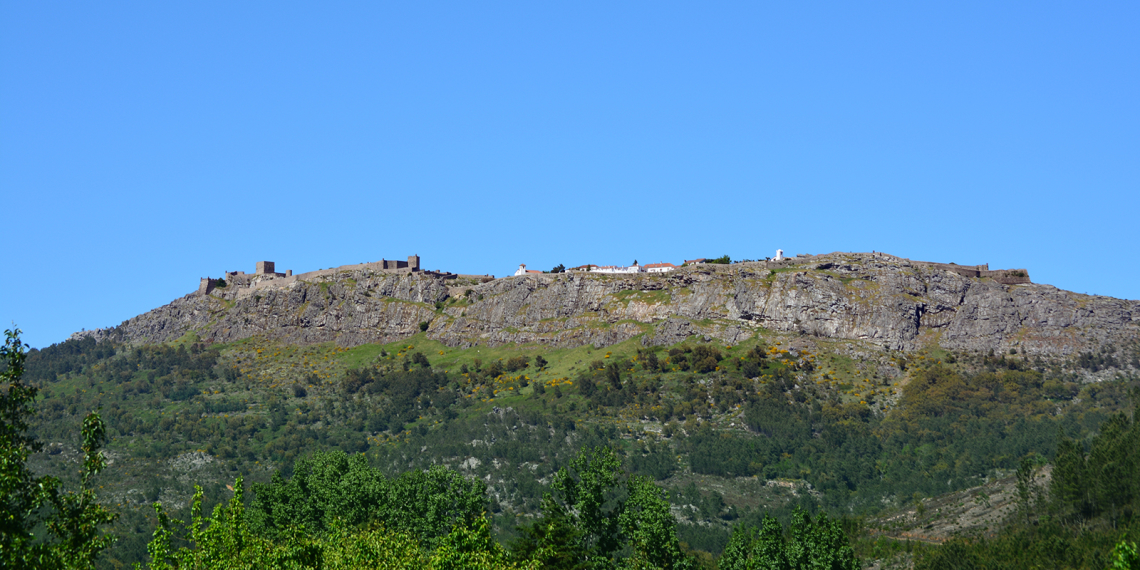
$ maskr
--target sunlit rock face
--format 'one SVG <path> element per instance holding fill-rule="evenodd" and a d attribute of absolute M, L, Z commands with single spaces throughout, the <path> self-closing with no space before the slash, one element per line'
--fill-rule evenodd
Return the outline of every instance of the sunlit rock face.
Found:
<path fill-rule="evenodd" d="M 673 344 L 695 334 L 734 343 L 766 331 L 861 342 L 893 350 L 911 350 L 931 344 L 962 351 L 1003 351 L 1015 346 L 1026 355 L 1064 356 L 1110 344 L 1136 342 L 1140 325 L 1140 302 L 1077 294 L 1038 284 L 1005 285 L 991 279 L 969 277 L 936 267 L 875 255 L 838 253 L 773 262 L 695 265 L 667 273 L 615 274 L 568 273 L 519 275 L 485 282 L 450 279 L 423 273 L 392 274 L 362 269 L 326 272 L 317 279 L 289 279 L 278 285 L 264 282 L 254 290 L 231 287 L 188 295 L 99 334 L 113 334 L 134 342 L 167 342 L 191 332 L 210 342 L 228 342 L 256 335 L 302 345 L 333 341 L 345 346 L 399 340 L 421 332 L 421 323 L 427 323 L 427 336 L 452 346 L 538 343 L 555 347 L 606 346 L 640 336 L 646 345 Z"/>

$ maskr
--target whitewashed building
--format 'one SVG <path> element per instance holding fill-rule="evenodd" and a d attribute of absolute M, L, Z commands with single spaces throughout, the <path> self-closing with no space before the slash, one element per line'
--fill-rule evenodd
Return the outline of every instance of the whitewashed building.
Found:
<path fill-rule="evenodd" d="M 570 272 L 590 272 L 608 274 L 627 274 L 650 273 L 662 273 L 676 270 L 677 266 L 671 263 L 666 262 L 641 265 L 635 261 L 633 265 L 627 266 L 618 266 L 614 265 L 606 266 L 601 266 L 590 264 L 583 265 L 567 269 Z"/>
<path fill-rule="evenodd" d="M 628 266 L 602 266 L 593 268 L 592 271 L 600 273 L 621 274 L 641 273 L 643 271 L 642 267 L 635 262 L 635 264 Z"/>
<path fill-rule="evenodd" d="M 644 265 L 643 270 L 648 273 L 662 273 L 675 270 L 677 267 L 671 263 L 664 262 L 662 263 L 656 263 Z"/>

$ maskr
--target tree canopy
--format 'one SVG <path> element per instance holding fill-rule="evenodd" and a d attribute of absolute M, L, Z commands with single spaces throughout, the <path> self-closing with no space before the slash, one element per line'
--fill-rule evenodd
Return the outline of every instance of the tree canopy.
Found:
<path fill-rule="evenodd" d="M 97 414 L 89 413 L 83 421 L 81 431 L 83 456 L 80 489 L 74 493 L 65 491 L 60 480 L 50 476 L 34 476 L 26 465 L 29 455 L 42 449 L 42 444 L 28 434 L 30 417 L 35 413 L 33 405 L 39 389 L 24 382 L 23 375 L 27 347 L 19 338 L 19 329 L 5 331 L 5 340 L 0 352 L 3 370 L 0 374 L 0 516 L 0 567 L 11 568 L 65 569 L 90 567 L 98 555 L 115 541 L 115 537 L 103 533 L 101 529 L 113 522 L 117 516 L 96 501 L 92 480 L 106 465 L 100 450 L 106 437 L 106 426 Z"/>

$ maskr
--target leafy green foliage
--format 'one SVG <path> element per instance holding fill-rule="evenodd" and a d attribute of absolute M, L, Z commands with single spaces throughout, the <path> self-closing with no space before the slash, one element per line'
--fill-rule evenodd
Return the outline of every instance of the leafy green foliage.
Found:
<path fill-rule="evenodd" d="M 646 477 L 632 476 L 627 483 L 628 498 L 622 506 L 618 519 L 618 525 L 634 554 L 624 563 L 628 567 L 645 567 L 667 569 L 693 568 L 693 563 L 682 551 L 676 532 L 676 521 L 670 511 L 668 503 L 663 496 L 663 492 Z"/>
<path fill-rule="evenodd" d="M 1055 505 L 1060 515 L 1069 519 L 1091 519 L 1106 514 L 1115 526 L 1122 518 L 1140 517 L 1140 421 L 1121 413 L 1113 416 L 1101 426 L 1099 433 L 1092 439 L 1087 454 L 1079 442 L 1065 438 L 1059 443 L 1051 485 Z"/>
<path fill-rule="evenodd" d="M 1041 518 L 1036 527 L 1018 524 L 1007 528 L 991 537 L 960 537 L 949 540 L 940 546 L 916 550 L 915 570 L 943 570 L 1003 568 L 1041 568 L 1102 570 L 1111 567 L 1113 550 L 1121 531 L 1096 526 L 1083 529 L 1069 527 Z M 1135 540 L 1137 532 L 1129 530 L 1130 540 Z"/>
<path fill-rule="evenodd" d="M 491 536 L 487 518 L 471 509 L 483 501 L 483 487 L 470 481 L 467 490 L 453 488 L 458 481 L 441 470 L 405 473 L 391 484 L 357 460 L 326 453 L 303 461 L 291 481 L 277 479 L 269 486 L 259 486 L 252 508 L 245 510 L 243 480 L 239 477 L 233 487 L 234 496 L 226 503 L 217 505 L 210 517 L 203 516 L 203 490 L 197 486 L 191 504 L 191 521 L 180 531 L 181 521 L 171 518 L 159 503 L 154 503 L 158 524 L 148 549 L 150 569 L 197 568 L 311 568 L 418 567 L 445 569 L 492 568 L 634 568 L 670 570 L 692 569 L 692 561 L 684 555 L 676 535 L 676 524 L 661 490 L 645 477 L 628 477 L 620 489 L 619 457 L 606 447 L 584 451 L 556 475 L 544 503 L 543 517 L 532 525 L 513 553 L 514 563 Z M 466 494 L 460 514 L 452 517 L 453 496 Z M 383 504 L 384 485 L 398 487 L 388 496 L 405 504 Z M 268 532 L 267 520 L 276 517 L 273 532 Z M 452 487 L 438 484 L 442 477 Z M 187 544 L 174 549 L 175 541 Z M 368 488 L 362 493 L 352 487 Z"/>
<path fill-rule="evenodd" d="M 345 407 L 350 410 L 357 409 L 367 413 L 367 427 L 369 431 L 400 430 L 409 422 L 417 419 L 425 408 L 445 409 L 457 400 L 455 391 L 444 389 L 452 381 L 448 376 L 422 366 L 407 370 L 380 369 L 372 367 L 349 370 L 342 381 L 343 390 L 350 395 L 361 393 Z M 418 363 L 420 358 L 427 359 L 420 352 L 412 354 L 413 361 Z"/>
<path fill-rule="evenodd" d="M 390 481 L 378 470 L 370 467 L 362 455 L 349 456 L 340 451 L 317 453 L 297 461 L 291 478 L 286 480 L 278 472 L 269 484 L 254 484 L 256 498 L 250 508 L 250 527 L 255 534 L 272 538 L 295 527 L 303 527 L 310 532 L 323 535 L 333 529 L 337 521 L 352 526 L 376 524 L 393 531 L 407 533 L 426 546 L 433 546 L 456 526 L 470 525 L 487 510 L 486 487 L 482 481 L 466 478 L 439 465 L 426 471 L 409 471 Z"/>
<path fill-rule="evenodd" d="M 27 353 L 23 380 L 28 383 L 34 383 L 55 380 L 58 376 L 82 371 L 84 367 L 113 356 L 117 353 L 113 342 L 106 340 L 97 342 L 93 336 L 86 336 L 80 339 L 53 345 L 39 350 L 33 349 Z"/>
<path fill-rule="evenodd" d="M 977 546 L 964 539 L 953 539 L 940 546 L 925 553 L 919 559 L 915 566 L 916 570 L 981 570 L 987 567 L 983 561 L 983 556 L 979 554 Z"/>
<path fill-rule="evenodd" d="M 521 356 L 515 356 L 508 359 L 504 367 L 505 371 L 510 372 L 517 372 L 529 367 L 529 361 L 528 357 L 519 355 Z"/>
<path fill-rule="evenodd" d="M 382 526 L 353 527 L 342 519 L 333 518 L 328 533 L 313 535 L 303 526 L 289 527 L 271 539 L 255 532 L 243 501 L 243 482 L 239 476 L 234 486 L 234 495 L 227 503 L 217 505 L 210 517 L 202 516 L 203 491 L 197 486 L 191 505 L 192 518 L 180 533 L 175 527 L 184 523 L 167 515 L 159 502 L 154 505 L 159 522 L 148 548 L 150 570 L 173 570 L 177 568 L 212 570 L 312 569 L 343 570 L 363 568 L 423 568 L 443 570 L 533 568 L 533 564 L 519 566 L 508 561 L 507 552 L 492 539 L 486 518 L 479 516 L 456 526 L 439 539 L 436 547 L 417 541 L 413 533 L 387 529 Z M 179 549 L 172 546 L 175 540 L 187 543 Z"/>
<path fill-rule="evenodd" d="M 693 368 L 700 373 L 707 373 L 715 371 L 718 367 L 718 362 L 724 358 L 716 347 L 702 344 L 693 348 L 692 356 Z"/>
<path fill-rule="evenodd" d="M 690 547 L 717 553 L 723 548 L 735 521 L 759 525 L 760 519 L 729 480 L 738 476 L 787 479 L 808 493 L 791 494 L 769 486 L 763 507 L 786 522 L 794 505 L 815 511 L 871 513 L 920 493 L 927 497 L 977 484 L 996 469 L 1011 470 L 1030 452 L 1052 458 L 1058 426 L 1073 435 L 1084 453 L 1089 442 L 1082 436 L 1102 423 L 1124 397 L 1121 380 L 1082 385 L 1063 374 L 1030 370 L 1025 358 L 987 357 L 978 368 L 941 369 L 912 354 L 906 367 L 911 383 L 893 391 L 889 409 L 858 404 L 859 397 L 828 389 L 806 361 L 760 343 L 733 348 L 694 339 L 669 349 L 640 346 L 603 355 L 583 348 L 572 367 L 560 351 L 544 353 L 545 367 L 532 351 L 482 350 L 482 354 L 435 356 L 437 349 L 418 340 L 380 350 L 362 346 L 343 366 L 327 366 L 343 348 L 291 347 L 256 340 L 211 348 L 189 341 L 169 346 L 126 347 L 86 339 L 31 353 L 49 396 L 41 405 L 37 435 L 59 441 L 67 421 L 83 419 L 79 410 L 101 406 L 118 460 L 110 475 L 123 515 L 116 530 L 125 536 L 111 563 L 137 561 L 149 523 L 142 503 L 192 493 L 170 468 L 192 456 L 208 463 L 199 473 L 210 508 L 233 473 L 247 473 L 250 481 L 266 482 L 276 468 L 288 483 L 300 457 L 338 449 L 355 458 L 365 452 L 367 466 L 393 482 L 404 472 L 446 465 L 487 482 L 491 532 L 499 541 L 509 541 L 514 527 L 542 511 L 546 483 L 583 448 L 611 445 L 628 471 L 662 482 L 682 521 L 677 532 Z M 546 515 L 548 537 L 569 560 L 582 560 L 569 545 L 581 544 L 574 521 Z M 336 524 L 323 517 L 310 533 L 331 541 Z M 529 355 L 535 367 L 507 372 L 511 358 Z M 614 489 L 614 502 L 629 496 L 624 473 Z M 32 457 L 36 465 L 60 466 L 59 455 Z M 386 525 L 375 532 L 406 534 L 419 546 L 424 539 Z M 1039 524 L 1043 505 L 1034 501 L 1029 517 Z M 1068 526 L 1088 519 L 1056 514 Z M 296 354 L 290 362 L 275 358 L 276 353 Z M 682 487 L 695 479 L 694 494 Z M 349 525 L 350 536 L 364 531 Z"/>
<path fill-rule="evenodd" d="M 1029 480 L 1028 474 L 1034 462 L 1026 458 L 1018 470 L 1019 515 L 1010 521 L 1011 525 L 993 538 L 955 539 L 918 557 L 915 568 L 920 570 L 957 568 L 1030 567 L 1045 561 L 1057 568 L 1083 568 L 1128 567 L 1135 562 L 1134 553 L 1125 539 L 1117 540 L 1121 533 L 1134 540 L 1140 533 L 1140 447 L 1140 422 L 1135 421 L 1135 410 L 1132 415 L 1116 414 L 1102 425 L 1100 432 L 1089 440 L 1087 450 L 1082 442 L 1060 436 L 1054 461 L 1048 501 L 1032 500 L 1038 493 Z"/>
<path fill-rule="evenodd" d="M 27 467 L 28 455 L 42 449 L 42 444 L 27 434 L 38 390 L 22 380 L 27 347 L 20 340 L 18 329 L 5 331 L 5 341 L 0 352 L 4 367 L 0 375 L 0 568 L 89 568 L 96 558 L 116 540 L 114 536 L 103 534 L 100 529 L 113 522 L 117 517 L 97 502 L 93 489 L 93 479 L 106 465 L 100 450 L 106 437 L 105 425 L 97 414 L 91 413 L 83 420 L 81 432 L 83 459 L 79 492 L 64 492 L 61 481 L 51 476 L 34 476 Z"/>
<path fill-rule="evenodd" d="M 1135 542 L 1129 542 L 1122 540 L 1115 546 L 1112 555 L 1112 563 L 1111 570 L 1140 570 L 1140 556 Z"/>
<path fill-rule="evenodd" d="M 825 506 L 871 505 L 871 497 L 908 497 L 917 491 L 928 497 L 966 486 L 994 467 L 1016 469 L 1021 458 L 1033 452 L 1049 457 L 1055 447 L 1054 435 L 1058 427 L 1085 432 L 1104 418 L 1099 411 L 1056 417 L 1056 404 L 1044 398 L 1048 385 L 1039 372 L 1003 370 L 967 376 L 940 366 L 918 370 L 903 392 L 901 405 L 890 415 L 877 417 L 865 406 L 811 396 L 811 387 L 798 389 L 774 369 L 758 395 L 742 395 L 744 421 L 751 433 L 727 432 L 705 425 L 692 429 L 674 445 L 687 454 L 693 472 L 726 477 L 804 478 L 822 493 Z M 1097 391 L 1120 390 L 1107 384 L 1085 389 L 1088 396 L 1096 398 Z M 704 393 L 716 399 L 715 384 Z M 721 398 L 731 394 L 719 390 Z"/>
<path fill-rule="evenodd" d="M 646 475 L 658 481 L 668 479 L 678 470 L 678 464 L 676 456 L 669 444 L 647 441 L 629 454 L 629 461 L 632 472 Z"/>
<path fill-rule="evenodd" d="M 779 522 L 771 516 L 765 516 L 759 529 L 755 527 L 739 526 L 734 529 L 731 539 L 718 563 L 718 568 L 724 570 L 747 570 L 758 568 L 778 570 L 803 568 L 837 570 L 857 570 L 860 565 L 845 533 L 837 521 L 828 518 L 823 512 L 814 520 L 801 510 L 796 510 L 786 536 Z"/>
<path fill-rule="evenodd" d="M 637 568 L 690 568 L 693 562 L 683 554 L 676 533 L 676 524 L 662 491 L 647 478 L 639 476 L 627 477 L 620 471 L 620 460 L 612 449 L 602 447 L 582 450 L 569 466 L 558 470 L 551 485 L 552 492 L 544 496 L 541 518 L 521 529 L 522 535 L 513 547 L 517 558 L 539 560 L 544 568 L 614 568 L 619 566 Z"/>
<path fill-rule="evenodd" d="M 507 553 L 491 536 L 489 525 L 485 518 L 480 518 L 474 520 L 470 526 L 458 526 L 446 536 L 434 553 L 433 557 L 425 566 L 430 569 L 447 570 L 464 570 L 468 569 L 481 570 L 502 569 L 506 570 L 515 568 L 536 569 L 541 567 L 534 561 L 524 561 L 518 564 L 511 562 Z"/>

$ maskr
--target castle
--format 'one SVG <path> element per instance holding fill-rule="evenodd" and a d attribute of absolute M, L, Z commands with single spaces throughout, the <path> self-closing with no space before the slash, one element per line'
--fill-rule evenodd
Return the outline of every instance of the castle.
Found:
<path fill-rule="evenodd" d="M 421 268 L 421 258 L 417 255 L 411 255 L 406 261 L 381 259 L 381 261 L 342 266 L 294 275 L 292 271 L 277 272 L 273 261 L 257 261 L 252 275 L 241 271 L 227 271 L 221 279 L 205 277 L 200 279 L 198 294 L 207 295 L 220 287 L 236 287 L 239 298 L 269 287 L 279 287 L 301 280 L 309 279 L 345 271 L 366 270 L 385 273 L 413 273 L 449 279 L 463 278 L 486 282 L 494 279 L 493 275 L 459 275 L 449 272 L 425 270 Z M 988 278 L 1001 284 L 1010 285 L 1032 283 L 1026 269 L 989 270 L 989 264 L 973 265 L 962 265 L 912 260 L 876 251 L 866 255 L 885 261 L 896 261 L 950 271 L 964 277 L 977 278 Z M 659 263 L 640 266 L 635 263 L 632 267 L 623 267 L 587 265 L 566 269 L 570 272 L 587 271 L 598 273 L 663 273 L 679 269 L 670 263 Z M 784 257 L 783 250 L 777 250 L 776 257 L 758 262 L 770 267 L 779 267 L 802 262 L 809 258 L 822 257 L 806 254 L 798 254 L 793 258 Z M 524 263 L 514 274 L 516 276 L 543 272 L 527 269 Z M 703 264 L 705 259 L 686 260 L 687 265 Z"/>
<path fill-rule="evenodd" d="M 257 261 L 254 273 L 249 275 L 242 271 L 227 271 L 224 278 L 216 279 L 206 277 L 200 279 L 198 293 L 204 295 L 208 294 L 224 282 L 226 286 L 233 284 L 240 284 L 249 285 L 253 283 L 255 278 L 284 278 L 293 276 L 292 270 L 288 270 L 284 273 L 275 272 L 275 261 Z"/>
<path fill-rule="evenodd" d="M 315 271 L 294 275 L 291 269 L 281 273 L 275 271 L 275 261 L 256 261 L 255 270 L 251 275 L 241 271 L 226 271 L 223 278 L 218 279 L 206 277 L 200 279 L 198 294 L 207 295 L 217 288 L 235 286 L 250 292 L 272 286 L 283 286 L 298 280 L 304 280 L 343 271 L 364 270 L 387 273 L 414 273 L 434 276 L 446 279 L 455 279 L 461 276 L 449 272 L 425 270 L 421 268 L 421 258 L 417 255 L 408 256 L 407 261 L 382 259 L 378 261 Z M 494 276 L 463 276 L 478 279 L 492 279 Z"/>

